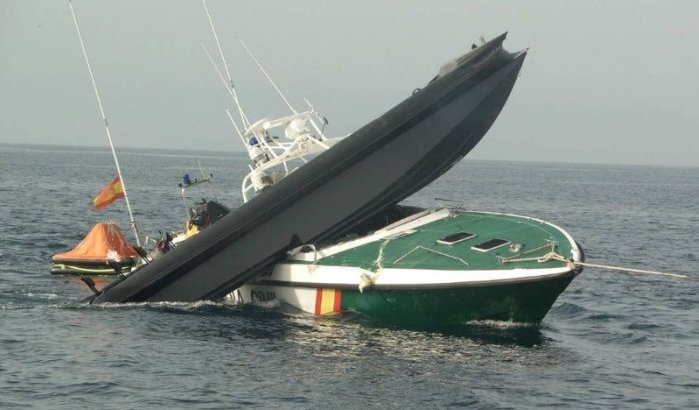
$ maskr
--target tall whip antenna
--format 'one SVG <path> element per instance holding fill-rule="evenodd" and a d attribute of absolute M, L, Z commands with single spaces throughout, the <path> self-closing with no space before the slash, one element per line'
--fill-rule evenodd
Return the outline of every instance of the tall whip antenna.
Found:
<path fill-rule="evenodd" d="M 73 7 L 71 0 L 68 0 L 70 9 L 81 46 L 83 54 L 89 73 L 99 108 L 104 124 L 106 133 L 112 152 L 114 161 L 122 186 L 131 224 L 134 231 L 137 244 L 139 246 L 141 245 L 137 226 L 133 214 L 128 197 L 126 184 L 122 176 L 119 163 L 112 140 L 110 131 L 108 126 L 108 122 L 103 108 L 98 90 L 85 47 Z"/>
<path fill-rule="evenodd" d="M 255 63 L 283 100 L 292 112 L 294 114 L 299 114 L 293 107 L 270 76 L 257 59 L 254 55 L 248 48 L 241 38 L 238 40 L 247 53 Z"/>
<path fill-rule="evenodd" d="M 227 76 L 228 81 L 227 86 L 230 90 L 232 94 L 234 102 L 237 107 L 243 123 L 244 128 L 250 127 L 250 122 L 245 114 L 239 101 L 235 87 L 224 55 L 221 47 L 217 33 L 214 26 L 213 21 L 211 16 L 207 5 L 206 0 L 202 0 L 214 38 L 216 42 L 219 54 L 223 62 L 225 72 Z"/>
<path fill-rule="evenodd" d="M 225 88 L 231 96 L 235 102 L 237 98 L 235 94 L 226 82 L 225 78 L 224 78 L 205 45 L 200 42 L 200 44 L 203 50 L 211 63 L 219 78 L 223 83 Z M 235 123 L 229 113 L 229 116 L 242 140 L 244 140 L 243 135 L 240 130 Z M 247 125 L 243 121 L 243 132 L 245 132 Z M 238 104 L 239 111 L 242 115 L 242 112 Z"/>
<path fill-rule="evenodd" d="M 289 108 L 293 114 L 299 114 L 290 103 L 270 76 L 264 68 L 259 61 L 243 41 L 242 39 L 238 39 L 240 43 L 247 53 L 255 63 L 260 70 L 273 87 Z M 309 120 L 314 129 L 317 131 L 321 139 L 325 138 L 323 131 L 316 123 L 311 117 Z M 308 100 L 304 98 L 304 99 L 314 113 L 318 115 L 315 111 L 313 107 Z M 325 123 L 328 121 L 324 118 L 323 121 Z"/>

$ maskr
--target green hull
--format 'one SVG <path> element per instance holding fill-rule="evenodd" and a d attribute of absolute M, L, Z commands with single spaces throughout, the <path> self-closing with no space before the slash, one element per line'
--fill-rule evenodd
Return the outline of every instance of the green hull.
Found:
<path fill-rule="evenodd" d="M 556 278 L 530 282 L 459 288 L 426 290 L 384 290 L 378 291 L 366 290 L 362 293 L 354 290 L 342 290 L 342 311 L 352 311 L 361 313 L 373 319 L 390 322 L 430 325 L 449 325 L 462 324 L 472 321 L 484 321 L 488 320 L 534 324 L 539 324 L 560 294 L 564 291 L 576 274 L 570 273 Z"/>

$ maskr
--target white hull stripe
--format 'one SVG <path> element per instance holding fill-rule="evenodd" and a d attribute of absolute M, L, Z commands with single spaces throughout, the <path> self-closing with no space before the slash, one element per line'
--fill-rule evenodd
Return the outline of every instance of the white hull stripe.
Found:
<path fill-rule="evenodd" d="M 539 269 L 490 270 L 472 271 L 396 269 L 382 269 L 378 273 L 355 267 L 321 266 L 289 264 L 279 264 L 270 277 L 260 279 L 256 283 L 280 286 L 312 287 L 355 289 L 359 286 L 363 274 L 374 278 L 371 289 L 429 289 L 455 287 L 474 287 L 491 286 L 548 280 L 562 276 L 575 275 L 575 272 L 566 267 Z"/>

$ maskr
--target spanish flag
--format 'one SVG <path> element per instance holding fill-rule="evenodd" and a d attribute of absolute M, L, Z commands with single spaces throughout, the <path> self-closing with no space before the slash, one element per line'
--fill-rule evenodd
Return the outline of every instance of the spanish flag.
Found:
<path fill-rule="evenodd" d="M 116 176 L 95 198 L 93 201 L 94 208 L 97 210 L 101 210 L 113 202 L 120 198 L 124 198 L 125 197 L 122 183 L 119 176 Z"/>

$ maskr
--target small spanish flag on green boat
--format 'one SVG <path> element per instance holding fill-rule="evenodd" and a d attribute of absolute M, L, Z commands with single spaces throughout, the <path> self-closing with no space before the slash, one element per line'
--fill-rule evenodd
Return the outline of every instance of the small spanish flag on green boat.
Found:
<path fill-rule="evenodd" d="M 101 222 L 96 224 L 80 243 L 71 250 L 67 252 L 57 254 L 52 257 L 53 265 L 50 273 L 63 274 L 83 274 L 107 275 L 119 273 L 114 269 L 127 270 L 137 263 L 139 256 L 126 239 L 118 226 L 114 223 Z"/>

